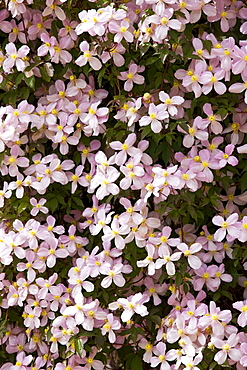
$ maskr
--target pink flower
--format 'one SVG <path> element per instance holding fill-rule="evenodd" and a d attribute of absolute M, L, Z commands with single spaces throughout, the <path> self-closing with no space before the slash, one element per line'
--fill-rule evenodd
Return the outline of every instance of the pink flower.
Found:
<path fill-rule="evenodd" d="M 141 153 L 141 151 L 133 146 L 136 140 L 136 134 L 134 133 L 130 133 L 124 142 L 123 144 L 119 141 L 114 141 L 110 143 L 110 147 L 115 150 L 120 150 L 120 152 L 116 155 L 115 159 L 115 163 L 120 166 L 121 165 L 122 165 L 126 162 L 127 158 L 127 154 L 131 156 L 134 156 L 140 153 Z"/>
<path fill-rule="evenodd" d="M 22 58 L 26 57 L 30 50 L 28 46 L 26 45 L 21 46 L 21 48 L 17 51 L 16 47 L 14 43 L 10 43 L 6 45 L 6 53 L 7 57 L 4 61 L 3 64 L 3 68 L 5 72 L 10 72 L 11 69 L 16 65 L 17 70 L 23 72 L 26 67 L 25 63 Z"/>
<path fill-rule="evenodd" d="M 15 365 L 10 366 L 9 369 L 12 370 L 26 370 L 28 365 L 30 364 L 33 358 L 33 356 L 31 355 L 26 356 L 25 352 L 23 351 L 22 351 L 18 353 L 16 357 L 16 361 Z"/>
<path fill-rule="evenodd" d="M 30 213 L 32 216 L 36 216 L 39 212 L 41 212 L 45 214 L 47 214 L 49 211 L 47 207 L 44 207 L 44 205 L 47 201 L 46 199 L 42 198 L 38 201 L 34 198 L 31 198 L 30 201 L 30 203 L 33 207 Z"/>
<path fill-rule="evenodd" d="M 227 233 L 227 231 L 229 235 L 234 238 L 238 238 L 239 234 L 239 229 L 237 226 L 237 221 L 239 217 L 238 213 L 233 213 L 233 214 L 229 216 L 225 221 L 224 218 L 220 216 L 214 216 L 212 220 L 213 224 L 222 227 L 216 231 L 214 235 L 215 240 L 218 241 L 222 241 L 225 237 Z"/>
<path fill-rule="evenodd" d="M 5 180 L 4 183 L 3 188 L 4 189 L 0 190 L 0 208 L 2 208 L 4 204 L 4 199 L 7 198 L 7 199 L 11 197 L 12 193 L 11 189 L 10 191 L 8 185 L 8 184 Z"/>
<path fill-rule="evenodd" d="M 112 280 L 117 287 L 123 287 L 126 282 L 123 276 L 122 275 L 123 264 L 122 263 L 118 263 L 112 266 L 111 267 L 110 263 L 104 263 L 100 270 L 101 274 L 105 275 L 109 275 L 101 281 L 101 285 L 103 288 L 107 288 L 112 284 Z"/>
<path fill-rule="evenodd" d="M 151 128 L 154 133 L 159 133 L 162 129 L 162 124 L 159 120 L 164 120 L 168 118 L 169 117 L 168 112 L 164 109 L 163 104 L 156 106 L 152 103 L 150 103 L 148 112 L 149 116 L 143 116 L 140 120 L 139 122 L 140 126 L 146 126 L 150 124 L 151 124 Z"/>
<path fill-rule="evenodd" d="M 177 357 L 176 352 L 174 349 L 169 350 L 171 351 L 166 352 L 166 344 L 162 342 L 160 342 L 155 346 L 154 346 L 152 350 L 155 356 L 151 357 L 150 361 L 151 365 L 151 367 L 153 367 L 157 368 L 157 367 L 160 363 L 161 365 L 160 369 L 163 370 L 168 370 L 171 368 L 168 362 L 166 361 L 172 361 Z"/>
<path fill-rule="evenodd" d="M 234 150 L 235 146 L 232 144 L 228 144 L 225 149 L 225 154 L 224 152 L 220 152 L 217 154 L 216 154 L 214 158 L 217 160 L 219 160 L 219 164 L 220 168 L 224 167 L 228 164 L 234 166 L 235 166 L 238 164 L 238 160 L 236 157 L 232 156 L 231 155 Z"/>
<path fill-rule="evenodd" d="M 93 50 L 89 51 L 90 47 L 86 40 L 80 43 L 80 49 L 83 53 L 83 55 L 79 56 L 75 61 L 76 64 L 80 66 L 84 66 L 85 64 L 89 63 L 91 67 L 95 70 L 99 70 L 102 66 L 102 65 L 98 58 L 97 58 L 93 56 L 98 54 Z"/>
<path fill-rule="evenodd" d="M 231 320 L 232 316 L 231 311 L 229 310 L 225 310 L 221 311 L 220 308 L 216 307 L 216 306 L 215 302 L 211 301 L 210 304 L 210 310 L 209 314 L 205 314 L 204 316 L 199 319 L 199 327 L 203 329 L 204 329 L 208 326 L 212 326 L 212 331 L 215 336 L 216 337 L 223 336 L 224 334 L 224 327 L 222 324 L 222 322 L 226 324 Z"/>
<path fill-rule="evenodd" d="M 104 334 L 108 333 L 108 338 L 110 343 L 114 343 L 116 340 L 116 336 L 113 330 L 118 330 L 121 328 L 121 324 L 118 318 L 114 318 L 113 313 L 112 315 L 111 313 L 107 315 L 107 320 L 106 322 L 101 329 L 102 335 L 106 335 Z"/>
<path fill-rule="evenodd" d="M 94 189 L 100 185 L 96 192 L 96 196 L 99 200 L 103 199 L 107 195 L 111 194 L 115 195 L 119 193 L 119 189 L 117 185 L 115 183 L 116 179 L 119 177 L 120 173 L 113 167 L 108 166 L 105 172 L 99 169 L 96 174 L 93 178 L 91 182 L 91 187 Z"/>
<path fill-rule="evenodd" d="M 239 343 L 239 339 L 238 335 L 234 334 L 231 334 L 227 340 L 228 341 L 224 341 L 216 337 L 211 337 L 211 341 L 214 345 L 217 348 L 221 348 L 221 351 L 217 352 L 215 356 L 214 355 L 214 360 L 220 365 L 224 363 L 226 360 L 228 355 L 233 361 L 238 362 L 241 358 L 241 353 L 239 349 L 235 348 L 234 347 Z"/>
<path fill-rule="evenodd" d="M 183 252 L 184 256 L 188 258 L 188 262 L 191 268 L 196 269 L 200 268 L 202 264 L 201 260 L 196 256 L 192 255 L 200 250 L 201 250 L 202 246 L 200 243 L 193 243 L 189 248 L 185 243 L 181 243 L 177 245 L 177 248 Z"/>
<path fill-rule="evenodd" d="M 136 293 L 136 294 L 130 297 L 126 298 L 120 298 L 116 301 L 118 302 L 113 302 L 109 304 L 109 308 L 110 310 L 114 310 L 120 307 L 122 307 L 124 310 L 121 315 L 121 319 L 124 323 L 125 322 L 129 321 L 134 314 L 135 313 L 136 313 L 142 316 L 146 316 L 148 313 L 146 306 L 145 307 L 143 303 L 147 302 L 150 298 L 141 294 L 143 293 Z"/>
<path fill-rule="evenodd" d="M 242 312 L 241 313 L 238 317 L 238 321 L 237 319 L 238 324 L 242 327 L 245 327 L 247 323 L 247 300 L 243 301 L 240 301 L 233 303 L 233 307 L 238 310 Z"/>
<path fill-rule="evenodd" d="M 225 71 L 221 70 L 213 74 L 209 71 L 204 72 L 200 77 L 199 80 L 200 83 L 203 84 L 202 90 L 203 94 L 207 95 L 212 89 L 212 88 L 220 95 L 224 94 L 226 91 L 226 86 L 221 82 L 218 81 L 224 78 Z"/>
<path fill-rule="evenodd" d="M 168 113 L 172 116 L 176 115 L 178 111 L 176 107 L 176 105 L 180 105 L 184 102 L 184 98 L 180 96 L 175 96 L 171 97 L 166 93 L 163 91 L 162 90 L 159 94 L 159 98 L 164 104 L 164 108 L 168 110 Z"/>
<path fill-rule="evenodd" d="M 128 42 L 131 43 L 133 40 L 133 34 L 127 29 L 129 28 L 133 28 L 131 27 L 130 27 L 130 23 L 126 20 L 122 20 L 120 24 L 114 21 L 111 21 L 109 24 L 109 28 L 110 32 L 115 34 L 114 37 L 114 42 L 119 43 L 121 42 L 123 38 Z"/>
<path fill-rule="evenodd" d="M 129 70 L 126 72 L 120 72 L 120 76 L 118 76 L 119 79 L 125 81 L 124 88 L 125 91 L 131 91 L 133 87 L 133 83 L 139 84 L 143 84 L 145 81 L 144 77 L 136 73 L 141 72 L 143 72 L 145 68 L 144 66 L 140 67 L 134 63 L 133 63 L 129 65 Z"/>

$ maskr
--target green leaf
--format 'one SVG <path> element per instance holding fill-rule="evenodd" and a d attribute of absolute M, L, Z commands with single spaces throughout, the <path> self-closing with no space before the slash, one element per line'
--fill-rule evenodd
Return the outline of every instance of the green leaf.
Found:
<path fill-rule="evenodd" d="M 160 325 L 161 321 L 161 317 L 157 315 L 151 315 L 151 320 L 158 325 Z"/>
<path fill-rule="evenodd" d="M 217 291 L 213 296 L 213 300 L 216 301 L 221 297 L 221 292 Z"/>
<path fill-rule="evenodd" d="M 241 192 L 244 192 L 247 188 L 247 173 L 246 171 L 242 177 L 241 176 L 240 182 Z"/>
<path fill-rule="evenodd" d="M 46 80 L 44 81 L 50 82 L 51 78 L 50 75 L 49 77 L 44 67 L 42 66 L 40 66 L 39 69 L 43 80 Z"/>
<path fill-rule="evenodd" d="M 142 361 L 140 357 L 136 355 L 135 356 L 131 362 L 131 370 L 143 370 Z"/>
<path fill-rule="evenodd" d="M 53 198 L 47 202 L 46 205 L 49 210 L 51 210 L 52 214 L 58 207 L 58 200 L 55 198 Z"/>
<path fill-rule="evenodd" d="M 57 37 L 55 38 L 58 39 L 58 33 L 57 26 L 57 22 L 55 19 L 52 23 L 51 28 L 52 28 L 52 32 L 53 36 Z"/>
<path fill-rule="evenodd" d="M 21 96 L 23 100 L 28 100 L 30 94 L 30 90 L 26 85 L 24 88 L 23 86 L 19 92 L 20 97 Z"/>
<path fill-rule="evenodd" d="M 82 356 L 84 348 L 83 350 L 83 344 L 81 339 L 80 338 L 76 338 L 74 342 L 76 352 L 81 358 Z"/>
<path fill-rule="evenodd" d="M 24 75 L 25 74 L 22 73 L 18 74 L 18 75 L 15 80 L 15 84 L 16 86 L 20 84 L 24 76 Z"/>
<path fill-rule="evenodd" d="M 43 63 L 43 61 L 41 60 L 39 60 L 35 62 L 30 64 L 30 65 L 26 67 L 25 72 L 27 72 L 31 70 L 35 67 Z"/>
<path fill-rule="evenodd" d="M 18 214 L 20 214 L 27 208 L 29 204 L 26 202 L 22 202 L 18 207 L 18 212 L 17 210 Z"/>
<path fill-rule="evenodd" d="M 185 132 L 186 130 L 186 133 L 189 133 L 189 129 L 187 124 L 184 122 L 180 122 L 179 125 Z"/>
<path fill-rule="evenodd" d="M 209 370 L 213 370 L 217 364 L 216 362 L 212 362 L 209 366 Z"/>
<path fill-rule="evenodd" d="M 148 58 L 146 63 L 144 64 L 146 65 L 150 65 L 156 63 L 159 59 L 159 57 L 157 56 L 153 56 L 155 57 Z"/>
<path fill-rule="evenodd" d="M 181 274 L 179 273 L 177 273 L 176 276 L 175 283 L 176 281 L 176 286 L 179 286 L 177 287 L 181 286 L 183 278 Z"/>
<path fill-rule="evenodd" d="M 35 90 L 35 77 L 33 76 L 29 77 L 29 78 L 24 75 L 24 80 L 28 87 L 29 87 L 33 90 Z"/>
<path fill-rule="evenodd" d="M 211 40 L 202 40 L 203 44 L 205 49 L 210 53 L 213 45 L 212 44 Z"/>

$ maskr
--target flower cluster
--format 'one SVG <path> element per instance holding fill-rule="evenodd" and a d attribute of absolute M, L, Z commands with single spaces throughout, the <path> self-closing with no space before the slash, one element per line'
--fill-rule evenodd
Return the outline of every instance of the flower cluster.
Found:
<path fill-rule="evenodd" d="M 5 38 L 0 53 L 0 171 L 2 176 L 0 195 L 0 316 L 1 370 L 30 370 L 131 369 L 192 370 L 227 367 L 242 370 L 247 367 L 247 336 L 245 330 L 247 323 L 247 252 L 247 196 L 245 155 L 247 151 L 247 49 L 247 9 L 244 1 L 215 0 L 131 0 L 124 3 L 92 0 L 81 3 L 64 0 L 10 0 L 0 4 L 0 37 Z"/>

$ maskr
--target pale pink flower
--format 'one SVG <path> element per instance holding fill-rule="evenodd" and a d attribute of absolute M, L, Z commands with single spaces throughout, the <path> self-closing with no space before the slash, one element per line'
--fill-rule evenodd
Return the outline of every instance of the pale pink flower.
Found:
<path fill-rule="evenodd" d="M 152 369 L 153 367 L 157 368 L 158 365 L 161 364 L 160 369 L 163 370 L 167 370 L 172 369 L 167 361 L 172 361 L 177 357 L 176 352 L 174 349 L 172 349 L 167 352 L 166 351 L 166 344 L 162 342 L 160 342 L 155 346 L 154 346 L 152 350 L 155 356 L 151 357 L 150 361 Z"/>
<path fill-rule="evenodd" d="M 7 367 L 11 370 L 26 370 L 28 365 L 30 364 L 33 358 L 33 356 L 31 355 L 26 356 L 25 352 L 23 351 L 22 351 L 18 353 L 16 357 L 16 361 L 15 365 L 9 365 L 9 367 Z M 7 368 L 5 369 L 7 370 Z"/>
<path fill-rule="evenodd" d="M 214 216 L 212 220 L 213 224 L 222 227 L 216 231 L 214 235 L 215 240 L 218 241 L 222 241 L 225 237 L 227 233 L 232 237 L 235 238 L 233 239 L 238 238 L 240 230 L 237 226 L 237 223 L 239 216 L 237 213 L 233 213 L 233 214 L 229 216 L 225 221 L 224 218 L 220 216 Z"/>
<path fill-rule="evenodd" d="M 247 300 L 243 301 L 240 301 L 233 303 L 233 307 L 238 310 L 242 312 L 241 313 L 238 317 L 237 321 L 238 323 L 241 327 L 245 327 L 247 323 Z"/>
<path fill-rule="evenodd" d="M 38 202 L 36 198 L 31 198 L 30 201 L 30 203 L 33 207 L 30 213 L 32 216 L 36 216 L 39 212 L 41 212 L 45 214 L 47 214 L 49 211 L 47 207 L 44 207 L 44 204 L 48 201 L 44 198 L 41 198 Z"/>
<path fill-rule="evenodd" d="M 214 359 L 217 363 L 221 365 L 222 364 L 226 361 L 228 355 L 233 361 L 239 361 L 241 358 L 241 352 L 238 348 L 233 348 L 239 343 L 239 339 L 238 335 L 234 334 L 231 334 L 227 340 L 228 341 L 224 341 L 216 337 L 211 337 L 211 341 L 214 345 L 217 348 L 221 348 L 221 350 L 215 354 Z"/>
<path fill-rule="evenodd" d="M 137 266 L 140 267 L 147 267 L 148 265 L 148 275 L 154 275 L 155 271 L 154 255 L 156 251 L 154 245 L 150 244 L 147 244 L 146 247 L 145 247 L 148 254 L 146 258 L 144 260 L 140 260 L 136 262 Z"/>
<path fill-rule="evenodd" d="M 140 120 L 139 122 L 140 126 L 146 126 L 150 124 L 151 124 L 151 130 L 155 133 L 159 133 L 162 129 L 162 123 L 159 121 L 163 121 L 169 117 L 168 112 L 164 109 L 163 104 L 156 106 L 152 103 L 150 103 L 148 112 L 149 116 L 143 116 Z"/>
<path fill-rule="evenodd" d="M 142 293 L 136 293 L 136 294 L 130 297 L 126 298 L 120 298 L 116 301 L 118 302 L 113 302 L 109 304 L 109 308 L 110 310 L 114 310 L 120 307 L 122 307 L 124 310 L 121 315 L 121 319 L 124 323 L 125 322 L 129 321 L 134 314 L 135 313 L 136 313 L 142 316 L 146 316 L 148 313 L 147 307 L 142 304 L 148 301 L 149 301 L 149 297 L 142 295 Z"/>
<path fill-rule="evenodd" d="M 244 101 L 247 105 L 247 74 L 245 73 L 241 75 L 244 80 L 244 82 L 242 83 L 237 83 L 239 82 L 232 84 L 229 88 L 229 92 L 236 93 L 240 93 L 244 91 L 245 91 L 244 100 Z"/>
<path fill-rule="evenodd" d="M 235 157 L 231 155 L 234 150 L 235 146 L 232 144 L 228 144 L 225 148 L 225 152 L 219 152 L 219 153 L 215 155 L 214 159 L 217 160 L 219 160 L 219 164 L 220 168 L 222 168 L 226 166 L 228 164 L 232 166 L 236 166 L 238 163 L 238 159 Z"/>
<path fill-rule="evenodd" d="M 55 15 L 59 20 L 63 21 L 66 19 L 66 15 L 62 8 L 57 5 L 58 4 L 60 4 L 60 1 L 58 0 L 46 0 L 46 7 L 43 11 L 42 13 L 43 17 L 45 17 L 51 15 Z"/>
<path fill-rule="evenodd" d="M 118 219 L 116 218 L 114 218 L 111 224 L 111 227 L 107 226 L 105 226 L 103 230 L 104 234 L 102 238 L 103 241 L 109 241 L 114 240 L 114 241 L 116 248 L 121 250 L 122 249 L 125 247 L 125 242 L 122 236 L 120 235 L 125 235 L 129 233 L 130 229 L 128 225 L 120 225 Z"/>
<path fill-rule="evenodd" d="M 111 314 L 107 314 L 107 320 L 106 322 L 101 329 L 102 336 L 103 335 L 108 334 L 108 338 L 110 343 L 114 343 L 116 340 L 116 336 L 113 330 L 118 330 L 121 328 L 121 324 L 118 318 L 114 317 L 113 314 L 109 313 Z"/>
<path fill-rule="evenodd" d="M 21 46 L 21 48 L 17 51 L 16 47 L 13 42 L 6 45 L 6 54 L 7 58 L 5 59 L 3 63 L 3 67 L 4 71 L 9 72 L 15 65 L 18 71 L 23 71 L 26 67 L 25 62 L 21 59 L 24 57 L 28 54 L 30 50 L 28 46 L 26 45 Z"/>
<path fill-rule="evenodd" d="M 7 198 L 7 199 L 11 197 L 12 193 L 13 192 L 9 189 L 8 184 L 5 180 L 4 182 L 2 191 L 1 189 L 0 192 L 0 207 L 1 209 L 4 205 L 4 199 Z"/>
<path fill-rule="evenodd" d="M 126 72 L 120 72 L 120 76 L 118 76 L 119 79 L 125 81 L 124 88 L 125 91 L 131 91 L 133 87 L 133 83 L 140 84 L 140 85 L 144 83 L 145 81 L 144 77 L 138 74 L 138 72 L 143 72 L 145 68 L 144 66 L 140 67 L 137 64 L 133 63 L 129 65 L 129 70 Z"/>
<path fill-rule="evenodd" d="M 217 71 L 214 75 L 213 73 L 209 71 L 203 72 L 204 73 L 200 76 L 199 81 L 202 85 L 203 84 L 202 88 L 202 92 L 206 95 L 214 88 L 215 91 L 220 95 L 224 94 L 226 91 L 226 85 L 221 82 L 218 81 L 224 78 L 224 77 L 225 72 L 222 70 L 219 71 Z"/>
<path fill-rule="evenodd" d="M 159 92 L 159 98 L 164 104 L 164 108 L 168 110 L 168 113 L 172 116 L 176 115 L 178 111 L 176 107 L 176 105 L 180 105 L 184 102 L 184 98 L 180 96 L 175 96 L 171 97 L 166 93 L 164 91 L 160 91 L 162 92 Z"/>
<path fill-rule="evenodd" d="M 98 170 L 96 174 L 93 178 L 91 182 L 91 187 L 94 189 L 98 187 L 100 185 L 96 192 L 96 196 L 99 200 L 103 199 L 107 195 L 111 194 L 115 195 L 119 193 L 119 189 L 117 185 L 115 183 L 116 179 L 119 177 L 120 173 L 113 167 L 108 166 L 105 172 L 99 169 Z"/>
<path fill-rule="evenodd" d="M 111 265 L 111 264 L 106 262 L 106 263 L 103 264 L 100 270 L 101 274 L 105 275 L 109 275 L 101 281 L 101 285 L 103 288 L 107 288 L 112 284 L 112 280 L 116 286 L 123 287 L 126 282 L 122 274 L 123 265 L 122 263 L 118 263 L 112 266 Z"/>
<path fill-rule="evenodd" d="M 102 66 L 102 65 L 98 58 L 97 58 L 93 55 L 97 55 L 97 53 L 93 50 L 90 51 L 90 47 L 86 40 L 80 43 L 80 49 L 83 53 L 83 55 L 79 56 L 75 61 L 76 64 L 80 66 L 84 66 L 85 64 L 89 63 L 91 67 L 95 70 L 99 70 Z"/>
<path fill-rule="evenodd" d="M 227 324 L 231 319 L 232 315 L 230 310 L 222 310 L 222 312 L 218 306 L 217 308 L 215 302 L 211 301 L 210 304 L 210 310 L 209 314 L 205 314 L 204 316 L 199 318 L 199 327 L 203 329 L 204 329 L 209 326 L 213 327 L 212 328 L 212 331 L 215 336 L 216 337 L 223 336 L 224 334 L 224 326 L 221 324 L 223 323 Z"/>
<path fill-rule="evenodd" d="M 82 369 L 89 370 L 92 368 L 96 370 L 103 370 L 104 366 L 104 364 L 99 360 L 95 360 L 94 358 L 98 351 L 99 350 L 95 347 L 92 347 L 89 356 L 85 358 L 83 358 L 83 362 L 84 364 L 86 361 L 86 365 Z"/>
<path fill-rule="evenodd" d="M 177 247 L 178 249 L 183 252 L 184 256 L 188 258 L 188 262 L 191 268 L 196 269 L 200 268 L 202 264 L 201 260 L 196 256 L 193 254 L 201 250 L 202 246 L 200 243 L 193 243 L 189 248 L 188 245 L 184 243 L 181 243 L 177 245 Z"/>
<path fill-rule="evenodd" d="M 114 42 L 119 43 L 121 42 L 123 38 L 128 42 L 131 43 L 133 40 L 133 34 L 127 29 L 132 28 L 127 20 L 122 20 L 120 24 L 115 21 L 111 21 L 109 24 L 109 30 L 110 32 L 115 34 L 114 37 Z"/>
<path fill-rule="evenodd" d="M 115 159 L 115 163 L 120 166 L 121 165 L 122 165 L 126 162 L 127 158 L 127 154 L 134 157 L 136 155 L 140 153 L 141 153 L 141 151 L 133 146 L 136 140 L 136 133 L 132 133 L 128 135 L 128 136 L 124 142 L 124 143 L 119 142 L 121 141 L 114 141 L 110 143 L 110 147 L 115 150 L 120 150 L 120 152 L 116 155 Z"/>

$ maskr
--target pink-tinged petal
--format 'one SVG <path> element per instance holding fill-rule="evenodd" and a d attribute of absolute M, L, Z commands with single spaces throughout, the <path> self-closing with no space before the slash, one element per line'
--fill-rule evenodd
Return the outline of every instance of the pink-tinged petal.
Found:
<path fill-rule="evenodd" d="M 211 125 L 211 129 L 214 134 L 216 134 L 216 135 L 221 133 L 223 129 L 222 125 L 217 121 L 213 122 Z"/>
<path fill-rule="evenodd" d="M 223 217 L 219 216 L 214 216 L 212 220 L 213 224 L 219 226 L 221 226 L 224 221 Z"/>
<path fill-rule="evenodd" d="M 246 88 L 245 84 L 243 83 L 236 83 L 232 85 L 229 88 L 229 92 L 235 93 L 239 93 L 244 91 Z"/>
<path fill-rule="evenodd" d="M 199 243 L 195 243 L 191 245 L 190 249 L 191 253 L 195 253 L 201 250 L 202 249 L 202 245 Z"/>
<path fill-rule="evenodd" d="M 189 148 L 193 146 L 194 140 L 194 136 L 188 135 L 186 135 L 183 139 L 183 145 L 187 148 Z"/>
<path fill-rule="evenodd" d="M 82 55 L 78 57 L 75 61 L 76 64 L 80 66 L 83 66 L 87 63 L 87 59 Z"/>
<path fill-rule="evenodd" d="M 227 353 L 226 352 L 222 350 L 223 351 L 219 351 L 215 356 L 214 359 L 218 364 L 222 364 L 226 361 L 227 355 Z"/>
<path fill-rule="evenodd" d="M 220 95 L 224 94 L 226 91 L 226 86 L 221 82 L 215 82 L 214 84 L 214 88 L 216 92 Z"/>
<path fill-rule="evenodd" d="M 167 274 L 171 276 L 173 276 L 175 273 L 175 266 L 173 262 L 169 261 L 166 265 Z"/>
<path fill-rule="evenodd" d="M 240 216 L 236 213 L 234 213 L 228 217 L 226 221 L 228 224 L 233 224 L 237 222 L 239 217 Z"/>
<path fill-rule="evenodd" d="M 99 61 L 100 60 L 94 57 L 91 57 L 89 61 L 90 66 L 95 70 L 99 70 L 102 66 L 101 62 Z"/>
<path fill-rule="evenodd" d="M 188 262 L 190 266 L 194 269 L 197 269 L 201 267 L 202 263 L 202 261 L 196 256 L 190 255 L 188 258 Z"/>
<path fill-rule="evenodd" d="M 145 80 L 145 78 L 143 76 L 139 75 L 134 75 L 136 76 L 132 76 L 134 77 L 132 78 L 135 83 L 138 84 L 144 84 Z"/>
<path fill-rule="evenodd" d="M 123 287 L 124 286 L 126 281 L 125 280 L 121 274 L 119 275 L 115 275 L 113 278 L 114 283 L 119 287 Z"/>
<path fill-rule="evenodd" d="M 121 315 L 121 319 L 124 323 L 125 322 L 129 321 L 132 316 L 134 312 L 131 310 L 124 310 L 122 314 Z"/>
<path fill-rule="evenodd" d="M 247 323 L 247 317 L 246 312 L 245 314 L 244 312 L 240 314 L 237 321 L 238 323 L 241 327 L 245 327 Z"/>
<path fill-rule="evenodd" d="M 102 281 L 101 284 L 101 285 L 103 288 L 107 288 L 111 285 L 112 281 L 112 277 L 110 276 L 105 277 Z"/>
<path fill-rule="evenodd" d="M 226 229 L 221 228 L 219 229 L 215 232 L 214 237 L 216 241 L 222 241 L 225 237 L 226 233 Z"/>
<path fill-rule="evenodd" d="M 236 362 L 240 360 L 242 356 L 240 351 L 237 349 L 233 348 L 232 349 L 231 348 L 229 352 L 229 356 L 233 361 L 237 361 Z"/>
<path fill-rule="evenodd" d="M 15 54 L 17 54 L 17 51 L 14 43 L 9 43 L 7 44 L 5 49 L 8 55 Z"/>
<path fill-rule="evenodd" d="M 151 128 L 154 133 L 159 133 L 162 129 L 162 125 L 160 121 L 156 120 L 152 120 L 151 124 Z"/>
<path fill-rule="evenodd" d="M 101 361 L 97 360 L 93 360 L 93 362 L 92 367 L 96 370 L 103 370 L 104 366 L 104 365 Z"/>
<path fill-rule="evenodd" d="M 128 79 L 125 83 L 124 86 L 124 90 L 127 91 L 131 91 L 133 87 L 133 83 L 132 80 Z"/>
<path fill-rule="evenodd" d="M 150 124 L 151 120 L 152 119 L 148 116 L 145 116 L 141 118 L 139 122 L 140 126 L 145 126 Z"/>

